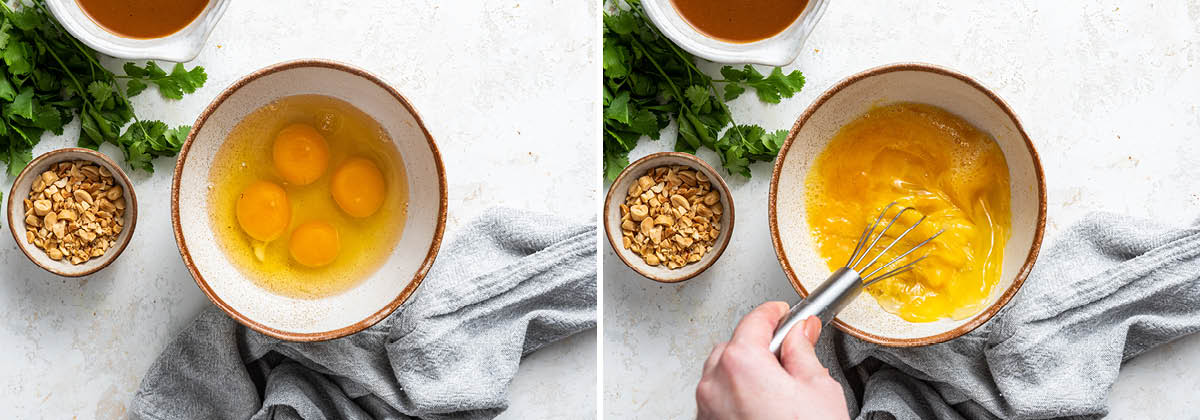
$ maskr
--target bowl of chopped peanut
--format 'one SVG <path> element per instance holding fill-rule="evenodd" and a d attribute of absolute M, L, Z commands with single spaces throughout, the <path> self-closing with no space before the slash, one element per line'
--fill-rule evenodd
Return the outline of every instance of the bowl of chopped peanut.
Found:
<path fill-rule="evenodd" d="M 734 205 L 727 185 L 716 170 L 695 155 L 673 152 L 663 152 L 649 155 L 629 165 L 613 182 L 606 197 L 603 218 L 607 238 L 617 256 L 634 271 L 651 280 L 667 283 L 682 282 L 698 275 L 714 264 L 728 244 L 734 225 Z"/>
<path fill-rule="evenodd" d="M 122 253 L 133 233 L 137 217 L 136 195 L 127 176 L 117 164 L 99 152 L 82 148 L 68 148 L 48 152 L 31 161 L 16 178 L 8 197 L 8 223 L 18 247 L 33 263 L 50 272 L 61 276 L 78 277 L 92 274 L 106 267 Z"/>

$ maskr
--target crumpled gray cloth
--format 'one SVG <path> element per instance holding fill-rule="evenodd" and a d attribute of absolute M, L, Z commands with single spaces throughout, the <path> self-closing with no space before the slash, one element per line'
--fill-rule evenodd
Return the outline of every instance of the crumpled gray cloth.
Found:
<path fill-rule="evenodd" d="M 1107 396 L 1123 362 L 1151 348 L 1200 330 L 1200 225 L 1168 227 L 1148 221 L 1104 213 L 1093 213 L 1065 232 L 1051 249 L 1044 250 L 1027 280 L 1006 309 L 976 331 L 944 343 L 921 348 L 904 349 L 886 348 L 861 341 L 830 328 L 825 331 L 818 347 L 819 357 L 832 373 L 846 388 L 852 417 L 863 419 L 989 419 L 1098 418 L 1107 414 Z"/>
<path fill-rule="evenodd" d="M 547 216 L 507 209 L 493 209 L 466 227 L 452 244 L 444 248 L 426 278 L 408 302 L 379 324 L 346 338 L 314 343 L 285 342 L 256 333 L 232 320 L 214 307 L 207 309 L 166 348 L 145 376 L 132 404 L 132 419 L 243 419 L 492 418 L 508 407 L 506 390 L 522 357 L 546 345 L 596 325 L 596 226 L 574 225 Z"/>

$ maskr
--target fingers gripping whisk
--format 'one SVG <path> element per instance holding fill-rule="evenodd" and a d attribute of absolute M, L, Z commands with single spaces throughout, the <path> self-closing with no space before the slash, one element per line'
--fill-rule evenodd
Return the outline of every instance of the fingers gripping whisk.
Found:
<path fill-rule="evenodd" d="M 910 207 L 901 208 L 876 235 L 875 230 L 881 225 L 890 209 L 896 206 L 897 202 L 892 202 L 886 206 L 869 226 L 865 229 L 847 262 L 845 267 L 859 273 L 864 287 L 911 270 L 915 264 L 928 257 L 927 254 L 896 267 L 890 268 L 905 257 L 927 244 L 943 233 L 944 229 L 925 239 L 913 247 L 872 270 L 876 263 L 905 237 L 914 230 L 926 219 L 924 215 L 915 223 L 905 229 L 881 250 L 874 254 L 872 258 L 864 264 L 862 263 L 892 226 L 896 224 L 904 213 L 914 209 Z"/>

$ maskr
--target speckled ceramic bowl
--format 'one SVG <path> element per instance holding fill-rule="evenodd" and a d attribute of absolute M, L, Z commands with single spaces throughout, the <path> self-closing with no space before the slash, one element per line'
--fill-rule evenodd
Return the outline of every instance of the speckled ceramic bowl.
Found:
<path fill-rule="evenodd" d="M 713 265 L 723 253 L 728 244 L 734 228 L 735 212 L 734 204 L 727 185 L 718 172 L 702 160 L 691 154 L 672 152 L 662 152 L 649 155 L 630 164 L 619 174 L 610 187 L 605 200 L 603 218 L 606 236 L 616 255 L 628 266 L 640 275 L 655 281 L 667 283 L 682 282 L 698 275 Z M 674 269 L 669 269 L 662 265 L 651 266 L 640 256 L 622 246 L 621 213 L 619 207 L 624 201 L 629 189 L 637 179 L 651 169 L 670 165 L 683 165 L 702 172 L 709 178 L 714 190 L 718 192 L 724 209 L 720 221 L 722 227 L 712 248 L 699 261 Z"/>
<path fill-rule="evenodd" d="M 287 340 L 314 341 L 341 337 L 371 326 L 391 313 L 413 293 L 431 266 L 439 249 L 447 215 L 447 186 L 442 161 L 434 141 L 414 108 L 401 94 L 378 78 L 362 70 L 340 63 L 316 60 L 303 60 L 277 64 L 258 71 L 236 82 L 215 99 L 198 118 L 182 150 L 175 169 L 171 196 L 174 233 L 183 259 L 198 285 L 215 304 L 239 322 L 262 333 Z M 257 285 L 234 267 L 218 244 L 210 224 L 208 190 L 210 169 L 215 155 L 230 132 L 247 114 L 277 99 L 298 94 L 321 94 L 347 101 L 375 119 L 385 128 L 400 152 L 407 175 L 409 199 L 405 228 L 398 244 L 379 269 L 350 290 L 320 299 L 298 299 L 275 294 Z"/>
<path fill-rule="evenodd" d="M 1014 113 L 998 96 L 967 76 L 940 67 L 924 64 L 894 64 L 868 70 L 843 80 L 817 99 L 797 120 L 775 164 L 769 196 L 768 216 L 774 247 L 783 270 L 801 297 L 826 279 L 830 270 L 817 253 L 809 231 L 805 207 L 805 180 L 812 163 L 840 128 L 873 107 L 898 102 L 915 102 L 935 105 L 959 116 L 993 136 L 1005 156 L 1009 167 L 1011 203 L 1011 236 L 1005 247 L 1000 280 L 991 293 L 989 305 L 977 315 L 961 320 L 946 319 L 925 323 L 913 323 L 887 312 L 869 295 L 860 296 L 832 322 L 840 329 L 861 339 L 889 346 L 903 347 L 929 345 L 956 338 L 980 326 L 998 312 L 1015 294 L 1032 268 L 1039 251 L 1046 219 L 1046 194 L 1042 168 L 1036 150 Z"/>
<path fill-rule="evenodd" d="M 137 197 L 131 182 L 121 167 L 105 155 L 99 152 L 82 148 L 67 148 L 51 151 L 39 156 L 29 163 L 16 178 L 9 193 L 7 213 L 10 230 L 19 248 L 33 263 L 50 272 L 61 276 L 78 277 L 92 274 L 108 266 L 124 251 L 134 232 L 137 220 Z M 114 184 L 120 186 L 124 192 L 126 206 L 122 231 L 104 255 L 76 265 L 64 260 L 53 260 L 45 252 L 29 242 L 26 237 L 26 223 L 24 215 L 25 208 L 23 200 L 28 197 L 34 180 L 44 172 L 61 162 L 76 160 L 92 162 L 107 169 L 113 174 Z"/>
<path fill-rule="evenodd" d="M 72 35 L 95 50 L 114 57 L 129 59 L 153 59 L 177 62 L 185 62 L 194 59 L 202 50 L 207 40 L 232 0 L 209 0 L 208 5 L 189 25 L 174 33 L 160 38 L 142 39 L 123 37 L 110 32 L 95 22 L 79 5 L 76 0 L 46 0 L 46 4 L 53 15 L 62 25 Z"/>

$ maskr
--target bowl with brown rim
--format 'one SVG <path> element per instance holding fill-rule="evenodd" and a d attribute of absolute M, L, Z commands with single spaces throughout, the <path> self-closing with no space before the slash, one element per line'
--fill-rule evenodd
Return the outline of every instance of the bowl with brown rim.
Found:
<path fill-rule="evenodd" d="M 606 236 L 614 252 L 623 263 L 639 274 L 651 280 L 666 283 L 677 283 L 693 278 L 712 266 L 722 254 L 729 242 L 734 228 L 735 212 L 733 200 L 727 185 L 718 172 L 701 159 L 691 154 L 675 152 L 662 152 L 649 155 L 630 164 L 619 174 L 610 187 L 605 200 L 603 218 Z M 720 229 L 715 241 L 699 260 L 674 269 L 667 268 L 664 264 L 651 265 L 640 255 L 624 247 L 622 240 L 622 214 L 621 205 L 625 203 L 628 192 L 638 179 L 651 170 L 663 166 L 685 166 L 706 176 L 711 184 L 712 190 L 718 193 L 722 210 L 720 216 Z"/>
<path fill-rule="evenodd" d="M 15 179 L 8 197 L 8 224 L 19 249 L 35 264 L 53 274 L 68 277 L 79 277 L 92 274 L 108 266 L 119 257 L 129 243 L 135 229 L 137 220 L 137 198 L 131 182 L 119 165 L 102 153 L 84 148 L 64 148 L 45 153 L 32 160 Z M 78 264 L 73 264 L 67 259 L 54 260 L 44 250 L 37 247 L 27 237 L 27 209 L 24 201 L 29 197 L 34 181 L 45 172 L 53 170 L 61 162 L 85 161 L 101 167 L 111 174 L 113 185 L 121 188 L 125 208 L 121 217 L 123 225 L 121 231 L 103 254 Z"/>
<path fill-rule="evenodd" d="M 986 307 L 978 313 L 964 319 L 946 319 L 923 323 L 910 322 L 886 311 L 869 295 L 862 295 L 838 315 L 833 324 L 842 331 L 866 341 L 894 347 L 911 347 L 940 343 L 966 334 L 986 322 L 1008 303 L 1019 289 L 1032 268 L 1039 252 L 1046 219 L 1046 192 L 1043 171 L 1036 149 L 1012 109 L 997 95 L 966 75 L 938 66 L 916 63 L 900 63 L 870 69 L 844 79 L 823 94 L 797 119 L 775 163 L 768 199 L 768 220 L 774 248 L 784 272 L 795 289 L 803 298 L 829 275 L 828 265 L 817 255 L 814 238 L 810 236 L 805 210 L 805 182 L 810 167 L 837 131 L 845 124 L 874 107 L 899 102 L 916 102 L 940 107 L 960 117 L 992 136 L 1005 156 L 1010 175 L 1010 237 L 1004 249 L 1000 279 L 993 289 Z"/>
<path fill-rule="evenodd" d="M 183 146 L 175 168 L 171 196 L 172 226 L 183 261 L 201 290 L 217 306 L 240 323 L 267 335 L 290 341 L 316 341 L 337 338 L 358 332 L 384 319 L 411 296 L 429 270 L 439 250 L 447 216 L 447 185 L 439 150 L 415 108 L 403 95 L 379 78 L 363 70 L 342 63 L 320 60 L 297 60 L 265 67 L 235 82 L 214 99 L 199 116 Z M 303 94 L 323 95 L 346 101 L 377 121 L 399 150 L 407 178 L 408 204 L 406 218 L 400 240 L 379 268 L 344 293 L 310 299 L 281 296 L 257 284 L 236 267 L 218 243 L 209 213 L 209 177 L 214 157 L 233 128 L 248 114 L 280 98 Z"/>

